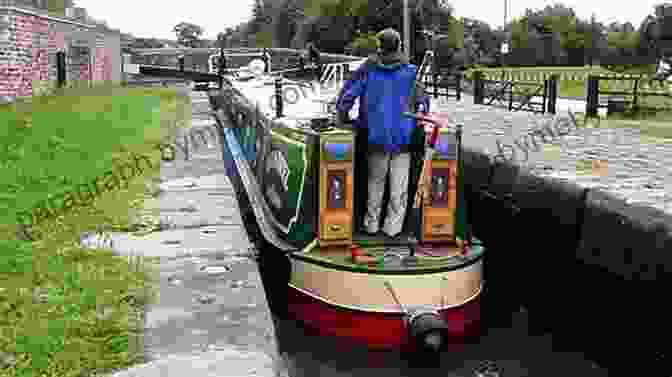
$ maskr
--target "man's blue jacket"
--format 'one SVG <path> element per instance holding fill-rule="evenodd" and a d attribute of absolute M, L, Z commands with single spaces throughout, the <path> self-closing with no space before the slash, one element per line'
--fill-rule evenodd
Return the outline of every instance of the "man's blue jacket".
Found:
<path fill-rule="evenodd" d="M 399 53 L 386 55 L 371 55 L 352 75 L 351 79 L 346 82 L 341 90 L 336 106 L 339 116 L 343 119 L 352 108 L 356 99 L 360 99 L 358 118 L 353 122 L 356 127 L 367 127 L 369 151 L 400 152 L 407 152 L 411 143 L 413 130 L 416 126 L 415 119 L 403 116 L 403 112 L 416 112 L 420 104 L 424 104 L 424 111 L 429 111 L 429 98 L 425 95 L 423 85 L 416 81 L 416 66 L 409 63 L 405 56 Z"/>

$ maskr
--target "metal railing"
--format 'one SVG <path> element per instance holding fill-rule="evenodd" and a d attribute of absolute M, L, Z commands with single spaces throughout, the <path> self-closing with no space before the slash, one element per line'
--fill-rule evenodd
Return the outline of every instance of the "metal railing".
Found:
<path fill-rule="evenodd" d="M 586 115 L 596 117 L 599 108 L 608 108 L 608 114 L 614 111 L 623 111 L 626 104 L 636 110 L 672 110 L 672 106 L 665 107 L 661 107 L 642 105 L 639 100 L 643 97 L 663 97 L 672 98 L 672 93 L 668 92 L 664 92 L 642 91 L 642 84 L 652 79 L 643 75 L 637 76 L 626 75 L 617 77 L 590 75 L 587 82 Z M 600 81 L 631 81 L 632 85 L 631 89 L 625 90 L 603 90 L 599 87 Z M 607 104 L 600 103 L 600 94 L 612 96 L 621 96 L 618 100 L 610 99 Z"/>
<path fill-rule="evenodd" d="M 474 78 L 474 103 L 479 104 L 492 105 L 495 101 L 507 107 L 509 111 L 519 111 L 519 110 L 542 113 L 548 113 L 555 114 L 558 95 L 558 75 L 552 75 L 542 83 L 536 82 L 529 82 L 506 79 L 504 71 L 500 80 L 488 80 L 484 79 L 483 71 L 475 71 L 473 76 Z M 533 89 L 515 91 L 516 87 L 520 88 L 527 87 Z M 532 101 L 534 97 L 541 97 L 541 102 Z M 485 86 L 490 83 L 490 88 Z M 486 98 L 490 101 L 485 103 Z M 514 105 L 514 101 L 519 103 Z"/>

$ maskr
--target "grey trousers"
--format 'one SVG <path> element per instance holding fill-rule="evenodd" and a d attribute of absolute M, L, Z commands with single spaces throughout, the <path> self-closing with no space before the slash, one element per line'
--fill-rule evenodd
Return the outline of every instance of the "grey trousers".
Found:
<path fill-rule="evenodd" d="M 374 233 L 379 231 L 379 220 L 382 208 L 382 202 L 385 186 L 385 180 L 389 176 L 391 193 L 385 221 L 382 229 L 388 236 L 394 236 L 401 232 L 407 207 L 408 176 L 410 165 L 410 153 L 384 153 L 378 152 L 370 154 L 368 161 L 369 172 L 368 179 L 368 187 L 367 210 L 364 220 L 364 227 L 367 232 Z"/>

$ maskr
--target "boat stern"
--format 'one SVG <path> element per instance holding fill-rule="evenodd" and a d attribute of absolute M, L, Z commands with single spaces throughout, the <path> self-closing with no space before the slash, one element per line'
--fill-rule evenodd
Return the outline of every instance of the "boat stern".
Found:
<path fill-rule="evenodd" d="M 366 248 L 372 255 L 379 251 L 379 259 L 374 263 L 360 264 L 345 252 L 336 251 L 332 248 L 315 247 L 307 253 L 291 253 L 289 257 L 291 265 L 291 276 L 289 286 L 289 309 L 293 316 L 303 322 L 328 334 L 366 344 L 372 348 L 390 348 L 432 350 L 456 349 L 473 337 L 480 335 L 480 296 L 482 289 L 482 249 L 473 251 L 469 254 L 435 258 L 418 255 L 418 262 L 413 266 L 405 266 L 391 248 L 387 247 L 380 250 Z"/>

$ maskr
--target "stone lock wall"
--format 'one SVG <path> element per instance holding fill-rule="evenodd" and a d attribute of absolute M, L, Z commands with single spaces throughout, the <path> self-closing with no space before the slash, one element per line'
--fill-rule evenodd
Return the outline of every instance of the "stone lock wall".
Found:
<path fill-rule="evenodd" d="M 570 350 L 580 350 L 601 365 L 621 371 L 630 369 L 630 375 L 638 375 L 637 368 L 646 368 L 648 375 L 668 375 L 672 362 L 672 353 L 665 343 L 672 335 L 669 320 L 672 316 L 672 308 L 662 303 L 668 298 L 672 265 L 672 216 L 650 207 L 630 204 L 598 189 L 590 189 L 556 179 L 538 177 L 522 170 L 512 162 L 494 161 L 487 154 L 465 148 L 464 161 L 469 214 L 476 234 L 489 247 L 485 263 L 485 279 L 489 295 L 483 314 L 499 319 L 507 317 L 506 311 L 516 310 L 521 305 L 528 310 L 530 331 L 537 333 L 553 331 L 553 345 Z"/>
<path fill-rule="evenodd" d="M 66 51 L 66 78 L 68 86 L 113 80 L 120 77 L 112 72 L 120 69 L 120 64 L 113 66 L 115 60 L 111 56 L 111 52 L 120 51 L 118 46 L 108 45 L 121 39 L 106 38 L 106 34 L 115 34 L 115 31 L 85 25 L 10 8 L 0 9 L 0 96 L 9 99 L 45 94 L 55 87 L 57 76 L 56 53 L 60 51 Z"/>

